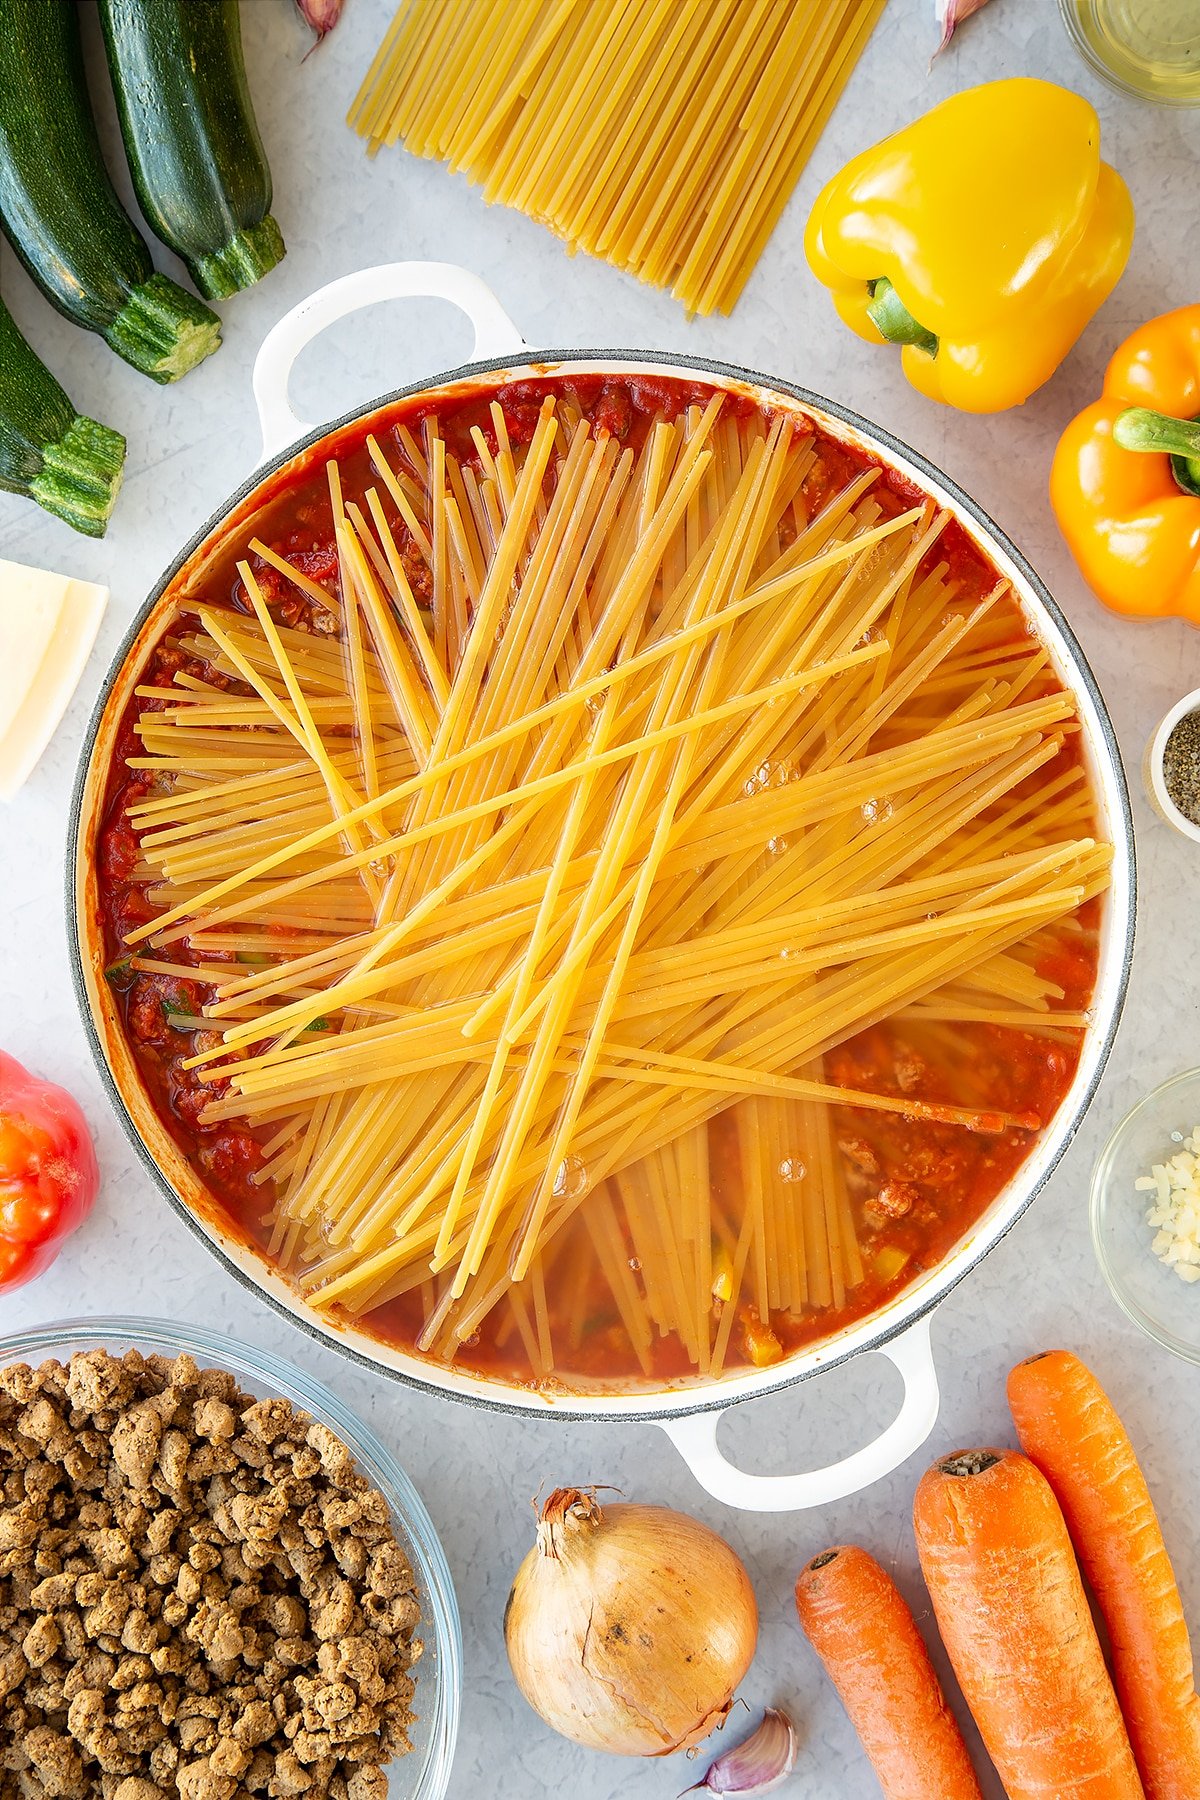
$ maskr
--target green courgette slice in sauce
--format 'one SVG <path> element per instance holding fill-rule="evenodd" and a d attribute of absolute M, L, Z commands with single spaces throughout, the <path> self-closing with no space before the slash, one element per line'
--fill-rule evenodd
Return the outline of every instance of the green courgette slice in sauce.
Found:
<path fill-rule="evenodd" d="M 52 303 L 72 321 L 101 335 L 114 351 L 152 379 L 165 383 L 181 377 L 219 346 L 221 321 L 203 302 L 154 269 L 147 246 L 121 204 L 105 167 L 87 92 L 77 12 L 72 0 L 0 0 L 0 218 L 17 254 Z"/>
<path fill-rule="evenodd" d="M 77 413 L 67 394 L 21 334 L 6 307 L 0 301 L 0 488 L 25 495 L 87 536 L 102 537 L 121 482 L 126 443 L 122 434 Z"/>
<path fill-rule="evenodd" d="M 242 47 L 238 0 L 100 0 L 99 11 L 127 156 L 141 209 L 154 234 L 185 260 L 195 285 L 208 298 L 222 298 L 259 280 L 284 256 L 284 242 L 270 210 L 272 195 L 271 176 L 250 101 Z"/>

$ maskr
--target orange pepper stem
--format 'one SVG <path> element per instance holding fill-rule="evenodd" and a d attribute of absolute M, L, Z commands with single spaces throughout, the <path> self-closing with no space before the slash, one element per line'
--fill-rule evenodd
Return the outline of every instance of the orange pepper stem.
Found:
<path fill-rule="evenodd" d="M 1145 408 L 1128 408 L 1118 416 L 1113 425 L 1113 439 L 1122 449 L 1135 452 L 1165 454 L 1170 457 L 1172 472 L 1179 487 L 1186 494 L 1200 496 L 1200 421 L 1181 419 Z"/>
<path fill-rule="evenodd" d="M 933 356 L 938 352 L 939 340 L 913 317 L 896 292 L 891 282 L 884 277 L 869 284 L 871 303 L 866 310 L 886 342 L 902 345 L 914 345 Z"/>

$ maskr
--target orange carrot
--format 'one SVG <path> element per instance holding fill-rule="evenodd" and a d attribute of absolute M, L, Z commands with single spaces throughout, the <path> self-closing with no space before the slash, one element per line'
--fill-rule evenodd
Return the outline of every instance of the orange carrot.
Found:
<path fill-rule="evenodd" d="M 1097 1380 L 1077 1357 L 1059 1349 L 1019 1364 L 1008 1377 L 1008 1397 L 1022 1447 L 1050 1482 L 1064 1514 L 1082 1566 L 1099 1603 L 1110 1637 L 1114 1680 L 1147 1796 L 1152 1800 L 1196 1800 L 1200 1793 L 1200 1700 L 1195 1691 L 1192 1652 L 1179 1594 L 1147 1484 L 1121 1420 Z"/>
<path fill-rule="evenodd" d="M 943 1640 L 963 1691 L 1010 1800 L 1143 1800 L 1144 1792 L 1093 1623 L 1065 1523 L 1050 1486 L 1032 1462 L 1013 1450 L 982 1449 L 957 1453 L 934 1464 L 919 1484 L 913 1509 L 917 1548 Z"/>
<path fill-rule="evenodd" d="M 887 1800 L 983 1800 L 959 1727 L 947 1705 L 924 1642 L 905 1601 L 881 1566 L 863 1549 L 850 1545 L 831 1548 L 808 1563 L 797 1580 L 795 1594 L 800 1624 L 819 1655 L 860 1738 Z"/>

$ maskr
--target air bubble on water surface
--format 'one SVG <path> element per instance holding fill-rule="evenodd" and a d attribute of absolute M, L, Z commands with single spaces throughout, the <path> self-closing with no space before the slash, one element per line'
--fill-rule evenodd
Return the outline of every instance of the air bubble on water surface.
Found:
<path fill-rule="evenodd" d="M 873 797 L 864 801 L 860 808 L 860 813 L 864 823 L 873 824 L 885 822 L 892 816 L 893 810 L 892 802 L 885 797 Z"/>
<path fill-rule="evenodd" d="M 789 1157 L 782 1160 L 779 1165 L 778 1172 L 784 1182 L 798 1182 L 803 1179 L 807 1171 L 804 1162 L 798 1158 Z"/>
<path fill-rule="evenodd" d="M 773 855 L 782 855 L 789 849 L 790 845 L 788 838 L 781 836 L 771 837 L 766 848 Z"/>
<path fill-rule="evenodd" d="M 640 1258 L 635 1256 L 628 1259 L 628 1266 L 632 1272 L 640 1272 L 642 1266 Z"/>
<path fill-rule="evenodd" d="M 787 785 L 796 772 L 789 763 L 782 761 L 763 761 L 746 780 L 743 792 L 749 796 L 772 787 L 781 788 Z"/>
<path fill-rule="evenodd" d="M 552 1189 L 554 1198 L 565 1199 L 575 1198 L 584 1192 L 588 1185 L 588 1175 L 586 1166 L 578 1156 L 569 1155 L 559 1164 L 554 1177 Z"/>

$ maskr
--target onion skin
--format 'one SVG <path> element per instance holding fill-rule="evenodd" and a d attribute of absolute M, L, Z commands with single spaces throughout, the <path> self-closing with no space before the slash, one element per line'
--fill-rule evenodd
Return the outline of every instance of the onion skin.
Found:
<path fill-rule="evenodd" d="M 559 1733 L 590 1748 L 627 1756 L 660 1756 L 696 1744 L 725 1719 L 757 1644 L 758 1614 L 751 1584 L 741 1561 L 725 1541 L 700 1522 L 664 1508 L 626 1503 L 599 1506 L 591 1493 L 566 1488 L 551 1495 L 543 1508 L 536 1545 L 518 1569 L 505 1614 L 506 1646 L 516 1682 L 534 1710 Z"/>

